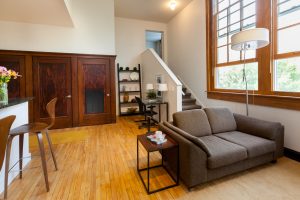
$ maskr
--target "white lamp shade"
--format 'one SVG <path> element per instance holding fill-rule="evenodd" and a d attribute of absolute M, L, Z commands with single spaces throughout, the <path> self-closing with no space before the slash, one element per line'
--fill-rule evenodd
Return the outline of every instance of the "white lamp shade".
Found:
<path fill-rule="evenodd" d="M 168 89 L 167 84 L 158 84 L 158 91 L 168 91 Z"/>
<path fill-rule="evenodd" d="M 153 84 L 146 84 L 146 90 L 153 90 L 154 89 Z"/>
<path fill-rule="evenodd" d="M 232 41 L 231 48 L 233 50 L 240 51 L 245 49 L 248 50 L 254 50 L 267 46 L 269 43 L 269 30 L 264 28 L 256 28 L 247 30 L 234 34 L 231 38 L 231 43 Z"/>

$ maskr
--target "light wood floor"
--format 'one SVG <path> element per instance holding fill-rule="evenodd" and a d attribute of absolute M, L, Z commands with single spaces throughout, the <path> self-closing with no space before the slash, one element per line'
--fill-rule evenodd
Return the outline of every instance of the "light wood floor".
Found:
<path fill-rule="evenodd" d="M 208 200 L 211 199 L 215 200 L 234 199 L 300 199 L 300 163 L 286 158 L 279 159 L 277 164 L 269 164 L 241 173 L 234 175 L 197 187 L 189 192 L 182 183 L 177 187 L 151 195 L 147 195 L 136 171 L 136 136 L 146 131 L 137 129 L 137 125 L 133 122 L 133 118 L 119 118 L 117 124 L 69 129 L 51 132 L 51 137 L 54 138 L 55 150 L 58 160 L 59 170 L 54 172 L 54 167 L 48 152 L 48 167 L 50 186 L 50 192 L 46 193 L 44 181 L 41 170 L 39 157 L 34 158 L 25 171 L 22 181 L 16 178 L 9 188 L 8 199 L 81 199 L 105 199 L 109 200 L 126 199 L 202 199 Z M 153 186 L 161 186 L 170 182 L 170 180 L 161 170 L 157 170 L 151 174 Z M 35 143 L 31 142 L 32 154 L 37 153 Z M 154 155 L 153 163 L 157 160 L 160 155 Z M 142 154 L 143 160 L 145 162 L 145 154 Z"/>

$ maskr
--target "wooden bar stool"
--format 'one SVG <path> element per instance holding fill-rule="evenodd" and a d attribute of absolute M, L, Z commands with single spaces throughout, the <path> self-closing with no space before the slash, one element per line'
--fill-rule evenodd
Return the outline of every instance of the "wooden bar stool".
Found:
<path fill-rule="evenodd" d="M 3 162 L 4 160 L 6 147 L 8 135 L 12 124 L 16 117 L 17 116 L 9 116 L 2 119 L 0 119 L 0 169 L 2 168 Z"/>
<path fill-rule="evenodd" d="M 49 115 L 51 119 L 51 123 L 49 124 L 37 122 L 35 123 L 26 124 L 11 130 L 8 136 L 7 149 L 6 157 L 5 178 L 4 198 L 6 199 L 7 197 L 8 183 L 8 174 L 11 169 L 9 169 L 9 164 L 11 147 L 13 139 L 15 136 L 19 136 L 19 160 L 20 180 L 22 177 L 23 151 L 24 134 L 27 133 L 31 134 L 35 134 L 37 137 L 40 153 L 43 172 L 46 186 L 47 192 L 49 191 L 49 186 L 47 168 L 46 161 L 45 152 L 42 133 L 45 133 L 46 135 L 50 150 L 55 167 L 56 170 L 58 170 L 55 155 L 53 151 L 53 148 L 51 140 L 49 136 L 48 131 L 55 123 L 55 106 L 58 98 L 54 98 L 47 104 L 46 108 Z"/>

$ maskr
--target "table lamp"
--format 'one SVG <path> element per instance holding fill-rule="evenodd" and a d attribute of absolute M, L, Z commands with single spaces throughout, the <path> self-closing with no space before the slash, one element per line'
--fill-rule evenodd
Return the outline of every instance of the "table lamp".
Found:
<path fill-rule="evenodd" d="M 162 99 L 163 101 L 163 92 L 169 91 L 168 90 L 167 84 L 158 84 L 158 91 L 162 92 L 161 93 Z"/>
<path fill-rule="evenodd" d="M 153 90 L 154 89 L 153 84 L 146 84 L 146 90 Z"/>

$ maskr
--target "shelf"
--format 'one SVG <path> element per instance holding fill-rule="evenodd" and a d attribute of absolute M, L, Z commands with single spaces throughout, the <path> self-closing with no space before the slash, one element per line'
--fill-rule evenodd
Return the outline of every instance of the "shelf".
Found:
<path fill-rule="evenodd" d="M 135 72 L 139 72 L 139 70 L 119 70 L 120 73 L 124 72 L 127 73 Z"/>
<path fill-rule="evenodd" d="M 122 105 L 128 105 L 135 104 L 139 104 L 136 102 L 128 102 L 126 103 L 124 102 L 119 103 Z"/>
<path fill-rule="evenodd" d="M 119 81 L 119 83 L 140 83 L 140 81 L 138 80 L 134 80 L 136 81 Z"/>
<path fill-rule="evenodd" d="M 120 93 L 137 93 L 142 92 L 138 90 L 136 91 L 120 91 Z"/>
<path fill-rule="evenodd" d="M 120 116 L 129 116 L 138 115 L 142 115 L 138 112 L 132 113 L 125 112 L 121 112 Z"/>
<path fill-rule="evenodd" d="M 139 109 L 135 112 L 134 113 L 128 112 L 127 108 L 132 107 L 137 108 L 139 107 L 137 102 L 130 102 L 132 101 L 126 102 L 120 102 L 124 99 L 122 98 L 127 95 L 131 97 L 137 96 L 142 97 L 141 75 L 141 67 L 139 63 L 136 70 L 134 70 L 132 66 L 129 70 L 127 70 L 123 66 L 123 70 L 120 70 L 120 66 L 118 62 L 117 66 L 118 80 L 119 92 L 118 90 L 119 100 L 119 104 L 118 104 L 120 116 L 140 115 Z M 139 75 L 138 76 L 132 78 L 138 78 L 138 80 L 133 80 L 129 77 L 130 73 L 136 73 Z M 127 90 L 131 90 L 132 91 L 127 91 Z M 124 91 L 120 91 L 123 90 L 124 88 Z"/>

